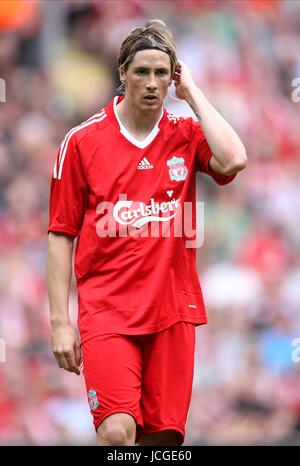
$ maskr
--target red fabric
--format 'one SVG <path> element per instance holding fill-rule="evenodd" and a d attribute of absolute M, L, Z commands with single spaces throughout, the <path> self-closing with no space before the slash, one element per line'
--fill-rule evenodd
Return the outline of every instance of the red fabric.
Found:
<path fill-rule="evenodd" d="M 152 433 L 167 429 L 176 430 L 179 434 L 181 444 L 184 440 L 186 420 L 191 398 L 194 364 L 195 336 L 195 325 L 181 322 L 176 324 L 161 332 L 155 334 L 139 336 L 129 336 L 113 334 L 98 336 L 84 343 L 82 347 L 83 355 L 83 372 L 86 384 L 88 398 L 96 429 L 107 416 L 116 413 L 126 413 L 131 415 L 138 425 L 136 440 L 137 442 L 142 432 Z"/>
<path fill-rule="evenodd" d="M 190 119 L 175 118 L 165 110 L 159 125 L 160 130 L 154 139 L 142 150 L 122 135 L 111 101 L 104 111 L 70 133 L 62 145 L 51 186 L 50 218 L 49 231 L 63 232 L 78 237 L 75 266 L 79 298 L 79 327 L 83 341 L 96 335 L 113 332 L 128 334 L 140 334 L 158 332 L 179 321 L 185 321 L 197 324 L 206 324 L 206 313 L 196 269 L 195 250 L 186 248 L 186 234 L 179 236 L 174 235 L 174 229 L 179 222 L 181 209 L 185 202 L 190 202 L 193 206 L 190 222 L 195 227 L 195 173 L 197 169 L 210 174 L 222 185 L 234 178 L 212 173 L 209 168 L 210 150 L 199 125 Z M 145 156 L 151 168 L 139 169 Z M 128 204 L 122 209 L 115 211 L 124 198 Z M 115 236 L 106 236 L 104 231 L 110 227 Z M 134 226 L 137 220 L 148 222 L 141 226 Z M 149 237 L 149 229 L 155 230 L 156 236 Z M 124 231 L 129 228 L 131 232 L 122 238 Z M 168 221 L 160 221 L 161 217 L 169 217 Z M 171 237 L 163 237 L 168 229 Z"/>

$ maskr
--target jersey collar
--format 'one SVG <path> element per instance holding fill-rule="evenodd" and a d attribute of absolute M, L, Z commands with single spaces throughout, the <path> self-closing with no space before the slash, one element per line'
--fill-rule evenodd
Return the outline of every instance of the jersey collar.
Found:
<path fill-rule="evenodd" d="M 112 115 L 115 119 L 121 133 L 129 142 L 141 149 L 145 148 L 154 140 L 158 133 L 159 133 L 160 129 L 159 125 L 164 115 L 164 110 L 163 108 L 159 119 L 151 131 L 146 138 L 142 141 L 138 140 L 125 128 L 120 120 L 117 110 L 117 105 L 122 99 L 123 101 L 124 96 L 115 96 L 111 103 L 112 111 Z"/>

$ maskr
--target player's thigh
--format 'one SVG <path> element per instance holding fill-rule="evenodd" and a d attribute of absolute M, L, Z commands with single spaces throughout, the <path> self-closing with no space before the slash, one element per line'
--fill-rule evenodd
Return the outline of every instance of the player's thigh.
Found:
<path fill-rule="evenodd" d="M 143 383 L 141 405 L 144 423 L 144 433 L 152 434 L 164 430 L 173 430 L 178 433 L 179 440 L 179 444 L 183 442 L 188 411 L 190 405 L 192 390 L 194 367 L 195 335 L 195 325 L 184 322 L 178 322 L 164 331 L 154 334 L 144 346 L 143 363 Z"/>
<path fill-rule="evenodd" d="M 94 419 L 94 424 L 96 429 L 107 417 L 117 413 L 124 413 L 130 415 L 138 424 L 140 415 L 140 405 L 142 358 L 141 349 L 138 343 L 134 338 L 122 335 L 113 334 L 98 336 L 89 340 L 82 345 L 83 364 L 83 371 L 91 413 Z"/>

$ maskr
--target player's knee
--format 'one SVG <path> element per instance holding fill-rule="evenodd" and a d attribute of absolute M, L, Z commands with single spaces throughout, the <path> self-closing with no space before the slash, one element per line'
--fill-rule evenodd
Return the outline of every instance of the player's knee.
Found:
<path fill-rule="evenodd" d="M 99 427 L 97 434 L 98 444 L 115 445 L 128 445 L 134 443 L 135 431 L 135 424 L 132 418 L 127 419 L 127 416 L 120 417 L 116 418 L 114 415 L 113 419 L 107 418 Z"/>
<path fill-rule="evenodd" d="M 129 439 L 126 430 L 123 426 L 110 425 L 106 427 L 102 433 L 102 439 L 107 443 L 111 445 L 126 445 Z"/>

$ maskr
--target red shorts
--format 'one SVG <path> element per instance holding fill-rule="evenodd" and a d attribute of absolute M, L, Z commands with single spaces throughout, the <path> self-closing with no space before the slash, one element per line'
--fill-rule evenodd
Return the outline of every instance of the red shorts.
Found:
<path fill-rule="evenodd" d="M 83 369 L 91 412 L 93 416 L 96 430 L 107 416 L 116 413 L 127 413 L 135 419 L 137 426 L 136 443 L 142 433 L 153 433 L 165 430 L 176 430 L 179 434 L 179 444 L 183 443 L 185 435 L 185 427 L 191 399 L 194 365 L 195 331 L 195 325 L 190 323 L 178 322 L 165 330 L 152 334 L 130 336 L 117 334 L 100 335 L 85 342 L 82 347 L 83 359 Z"/>

